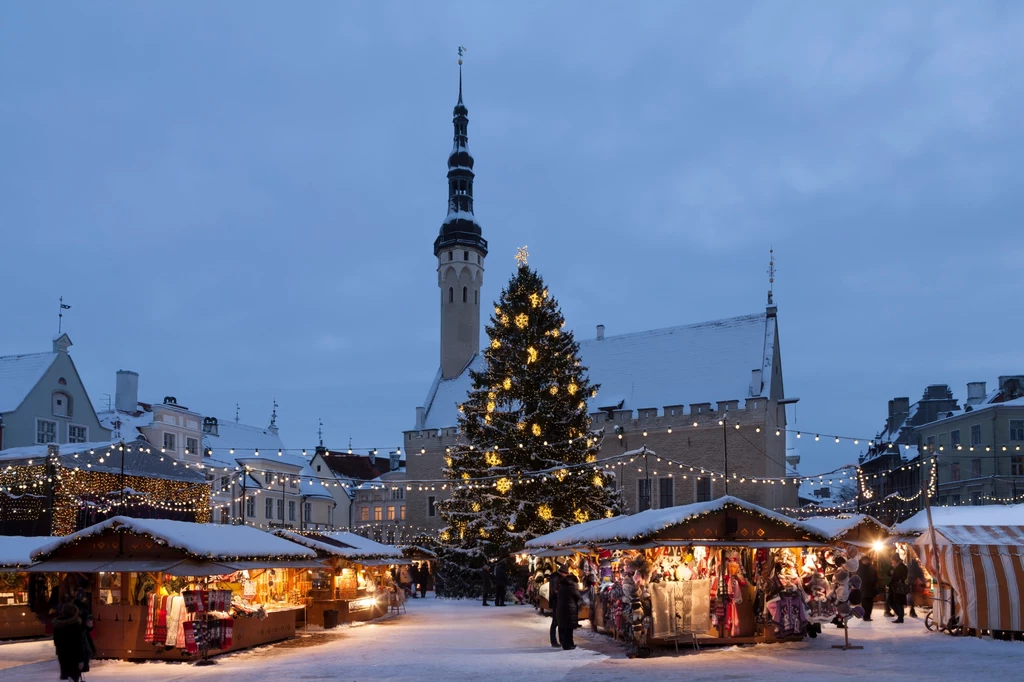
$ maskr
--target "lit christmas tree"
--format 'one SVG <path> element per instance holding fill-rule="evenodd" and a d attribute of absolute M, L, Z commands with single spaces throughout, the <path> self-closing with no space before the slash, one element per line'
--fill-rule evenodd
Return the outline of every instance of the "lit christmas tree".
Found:
<path fill-rule="evenodd" d="M 447 524 L 441 534 L 445 564 L 456 564 L 446 571 L 446 592 L 452 596 L 468 593 L 465 571 L 480 567 L 485 559 L 507 556 L 521 550 L 527 540 L 572 524 L 618 514 L 620 496 L 606 485 L 605 473 L 596 465 L 598 437 L 591 433 L 586 399 L 597 393 L 579 359 L 572 332 L 566 330 L 558 304 L 545 287 L 542 278 L 526 264 L 526 249 L 519 249 L 517 271 L 503 291 L 486 328 L 490 342 L 484 352 L 486 370 L 472 373 L 473 389 L 460 409 L 459 425 L 464 444 L 447 452 L 445 475 L 452 487 L 451 497 L 442 503 L 439 511 Z"/>

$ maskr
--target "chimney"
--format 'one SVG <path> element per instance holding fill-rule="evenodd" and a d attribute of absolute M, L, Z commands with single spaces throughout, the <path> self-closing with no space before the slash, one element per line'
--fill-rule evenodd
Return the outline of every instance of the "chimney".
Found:
<path fill-rule="evenodd" d="M 752 369 L 752 375 L 749 396 L 760 396 L 763 390 L 762 377 L 762 369 Z"/>
<path fill-rule="evenodd" d="M 56 353 L 67 353 L 69 348 L 72 344 L 69 336 L 65 333 L 53 339 L 52 344 L 52 350 Z"/>
<path fill-rule="evenodd" d="M 425 421 L 425 406 L 417 406 L 416 409 L 416 429 L 421 431 L 424 427 Z"/>
<path fill-rule="evenodd" d="M 117 411 L 135 413 L 138 409 L 138 373 L 126 370 L 117 370 L 116 378 L 115 407 Z"/>
<path fill-rule="evenodd" d="M 396 452 L 390 452 L 389 455 L 389 461 L 390 471 L 397 471 L 400 467 L 401 459 L 401 455 Z"/>
<path fill-rule="evenodd" d="M 596 339 L 599 341 L 604 340 L 605 334 L 605 327 L 602 323 L 596 326 Z"/>
<path fill-rule="evenodd" d="M 986 386 L 986 382 L 968 382 L 967 387 L 968 401 L 981 400 L 987 395 Z"/>
<path fill-rule="evenodd" d="M 219 436 L 219 423 L 216 417 L 205 417 L 203 420 L 203 432 L 215 436 Z"/>

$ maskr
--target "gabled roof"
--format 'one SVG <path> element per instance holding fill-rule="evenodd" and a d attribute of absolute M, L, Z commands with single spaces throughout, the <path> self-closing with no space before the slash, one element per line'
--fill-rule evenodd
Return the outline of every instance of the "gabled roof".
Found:
<path fill-rule="evenodd" d="M 299 533 L 289 530 L 281 529 L 273 532 L 278 536 L 325 554 L 356 561 L 371 559 L 403 559 L 404 555 L 400 549 L 373 541 L 352 533 L 344 532 L 310 533 Z"/>
<path fill-rule="evenodd" d="M 10 412 L 17 409 L 51 366 L 59 354 L 55 352 L 45 352 L 19 355 L 0 356 L 0 413 Z"/>
<path fill-rule="evenodd" d="M 379 477 L 382 473 L 376 464 L 375 458 L 369 456 L 357 454 L 342 454 L 332 451 L 329 455 L 323 454 L 322 459 L 329 469 L 338 477 L 356 480 L 371 480 Z"/>
<path fill-rule="evenodd" d="M 0 569 L 24 568 L 32 564 L 31 554 L 36 550 L 46 544 L 52 542 L 52 536 L 4 536 L 0 542 Z"/>
<path fill-rule="evenodd" d="M 601 386 L 597 396 L 589 400 L 589 411 L 621 404 L 621 409 L 637 409 L 745 399 L 769 394 L 773 375 L 772 367 L 776 341 L 775 318 L 762 313 L 753 314 L 694 324 L 579 341 L 581 362 L 588 370 L 591 382 Z M 483 355 L 477 353 L 467 369 L 457 377 L 447 380 L 435 379 L 424 404 L 426 411 L 423 429 L 439 429 L 458 425 L 457 406 L 465 400 L 472 386 L 469 370 L 483 371 L 486 365 Z M 760 370 L 764 385 L 752 386 L 752 370 Z"/>
<path fill-rule="evenodd" d="M 1005 525 L 1024 526 L 1024 504 L 1008 505 L 963 506 L 947 507 L 931 507 L 932 525 L 937 529 L 947 526 L 1000 526 Z M 900 536 L 917 535 L 928 531 L 927 510 L 922 510 L 907 519 L 894 525 L 893 532 Z"/>

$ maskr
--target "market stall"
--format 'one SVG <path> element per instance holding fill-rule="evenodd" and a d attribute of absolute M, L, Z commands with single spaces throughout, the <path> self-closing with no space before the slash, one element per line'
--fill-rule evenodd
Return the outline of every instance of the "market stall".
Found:
<path fill-rule="evenodd" d="M 803 637 L 810 607 L 802 577 L 817 576 L 824 563 L 823 549 L 829 538 L 815 527 L 733 497 L 724 497 L 711 501 L 592 521 L 569 527 L 526 543 L 528 551 L 572 550 L 576 556 L 571 568 L 580 578 L 581 587 L 596 585 L 592 624 L 598 630 L 614 634 L 635 649 L 681 641 L 696 645 L 751 643 Z"/>
<path fill-rule="evenodd" d="M 855 546 L 862 549 L 876 549 L 887 543 L 892 536 L 891 528 L 873 517 L 865 514 L 841 514 L 832 516 L 817 516 L 804 519 L 804 521 L 818 529 L 829 538 L 831 544 L 838 545 L 842 544 Z"/>
<path fill-rule="evenodd" d="M 959 507 L 932 509 L 932 525 L 929 529 L 927 513 L 923 511 L 895 526 L 894 531 L 907 541 L 920 558 L 927 577 L 935 583 L 932 587 L 936 596 L 932 621 L 945 624 L 955 615 L 957 625 L 980 636 L 986 632 L 1019 633 L 1024 630 L 1024 617 L 1021 613 L 1021 606 L 1024 602 L 1024 505 L 1007 506 Z"/>
<path fill-rule="evenodd" d="M 424 591 L 434 590 L 434 575 L 436 574 L 437 554 L 430 550 L 420 546 L 414 545 L 409 545 L 401 548 L 403 556 L 416 566 L 421 581 L 425 581 L 426 585 Z"/>
<path fill-rule="evenodd" d="M 65 537 L 55 538 L 33 552 L 31 572 L 57 574 L 81 596 L 76 602 L 94 618 L 93 638 L 99 658 L 186 660 L 260 645 L 294 636 L 297 610 L 304 609 L 302 596 L 309 585 L 296 579 L 308 573 L 289 569 L 321 569 L 315 551 L 251 527 L 115 517 Z"/>
<path fill-rule="evenodd" d="M 404 595 L 394 584 L 388 567 L 408 563 L 399 549 L 347 532 L 309 532 L 303 533 L 287 530 L 276 530 L 275 535 L 314 550 L 324 565 L 310 572 L 312 582 L 306 596 L 308 624 L 331 628 L 338 623 L 370 620 L 386 613 L 394 600 L 404 604 Z"/>
<path fill-rule="evenodd" d="M 27 569 L 32 565 L 31 553 L 53 539 L 47 536 L 0 536 L 0 640 L 43 636 L 46 632 L 46 626 L 49 616 L 51 590 L 50 577 L 44 574 L 29 573 Z"/>

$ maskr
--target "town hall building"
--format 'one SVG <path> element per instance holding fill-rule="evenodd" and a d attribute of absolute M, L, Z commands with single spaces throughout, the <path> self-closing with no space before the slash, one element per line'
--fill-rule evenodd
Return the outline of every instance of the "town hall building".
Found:
<path fill-rule="evenodd" d="M 621 488 L 628 513 L 713 499 L 729 493 L 769 508 L 797 507 L 798 486 L 786 478 L 786 404 L 796 401 L 785 397 L 776 305 L 769 294 L 767 307 L 748 315 L 624 334 L 606 334 L 602 325 L 590 339 L 578 339 L 582 363 L 600 389 L 588 404 L 593 429 L 602 441 L 598 461 Z M 481 291 L 488 246 L 473 209 L 474 160 L 468 149 L 468 110 L 464 104 L 460 66 L 459 98 L 453 112 L 454 142 L 448 161 L 448 212 L 433 246 L 440 300 L 440 366 L 422 405 L 416 407 L 415 425 L 403 434 L 407 454 L 407 518 L 409 526 L 439 530 L 443 525 L 437 504 L 448 496 L 439 483 L 428 483 L 442 478 L 446 448 L 463 445 L 458 426 L 458 408 L 472 388 L 470 370 L 482 371 L 485 362 L 480 343 Z"/>

